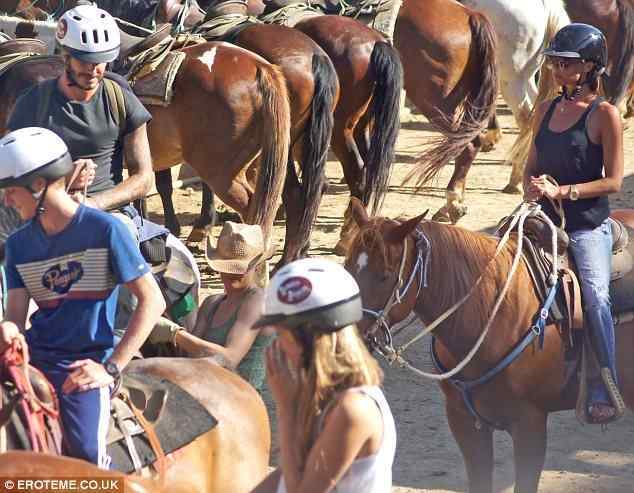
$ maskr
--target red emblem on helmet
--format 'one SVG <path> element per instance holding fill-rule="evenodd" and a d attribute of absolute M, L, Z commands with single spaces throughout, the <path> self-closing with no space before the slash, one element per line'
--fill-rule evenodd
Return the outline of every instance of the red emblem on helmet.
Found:
<path fill-rule="evenodd" d="M 285 280 L 279 287 L 277 293 L 278 298 L 282 303 L 289 304 L 298 304 L 305 300 L 312 292 L 312 285 L 310 281 L 303 277 L 296 276 Z"/>
<path fill-rule="evenodd" d="M 61 19 L 58 23 L 56 33 L 56 38 L 58 39 L 62 39 L 66 36 L 68 29 L 67 21 L 65 19 Z"/>

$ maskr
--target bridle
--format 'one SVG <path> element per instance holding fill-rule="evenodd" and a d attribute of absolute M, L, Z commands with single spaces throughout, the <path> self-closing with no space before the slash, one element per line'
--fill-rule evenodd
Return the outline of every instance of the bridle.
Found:
<path fill-rule="evenodd" d="M 390 295 L 382 309 L 378 311 L 363 308 L 363 312 L 376 319 L 368 330 L 366 338 L 370 344 L 371 348 L 379 352 L 386 358 L 391 350 L 394 350 L 392 342 L 392 325 L 388 322 L 389 313 L 394 306 L 402 303 L 418 276 L 417 298 L 422 288 L 427 286 L 427 272 L 431 250 L 431 245 L 429 240 L 420 229 L 416 228 L 413 233 L 415 239 L 416 259 L 407 281 L 404 281 L 404 273 L 408 252 L 408 245 L 409 235 L 405 237 L 397 279 Z"/>
<path fill-rule="evenodd" d="M 419 273 L 418 295 L 423 286 L 427 286 L 427 269 L 431 252 L 431 242 L 418 227 L 414 232 L 416 240 L 416 262 L 404 287 L 403 286 L 403 275 L 407 254 L 408 236 L 405 237 L 398 277 L 392 292 L 383 309 L 378 312 L 364 308 L 364 311 L 377 319 L 370 327 L 366 336 L 371 348 L 379 352 L 391 365 L 395 364 L 409 369 L 421 376 L 437 381 L 448 380 L 461 371 L 473 358 L 483 343 L 508 290 L 520 262 L 524 232 L 524 221 L 531 216 L 539 216 L 547 223 L 551 231 L 551 242 L 553 261 L 550 282 L 554 288 L 557 280 L 557 238 L 555 226 L 538 204 L 522 202 L 509 217 L 508 229 L 499 240 L 494 254 L 468 292 L 440 315 L 409 341 L 394 348 L 391 327 L 387 320 L 391 309 L 402 301 Z M 515 226 L 517 226 L 517 246 L 508 275 L 494 303 L 488 319 L 476 343 L 462 361 L 452 369 L 441 374 L 425 372 L 416 368 L 403 357 L 404 352 L 413 344 L 436 329 L 439 325 L 452 315 L 473 295 L 480 284 L 489 265 L 493 263 L 504 248 Z"/>

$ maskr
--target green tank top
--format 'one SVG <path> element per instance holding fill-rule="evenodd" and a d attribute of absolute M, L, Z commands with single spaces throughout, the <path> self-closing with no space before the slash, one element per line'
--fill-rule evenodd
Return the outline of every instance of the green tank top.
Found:
<path fill-rule="evenodd" d="M 241 377 L 248 381 L 259 393 L 264 385 L 265 377 L 265 372 L 264 351 L 274 336 L 266 336 L 260 333 L 253 342 L 253 344 L 238 366 L 237 371 Z M 251 295 L 253 291 L 248 291 L 232 315 L 224 323 L 217 325 L 210 325 L 203 336 L 206 341 L 225 346 L 229 332 L 237 320 L 238 313 L 242 305 Z M 212 307 L 208 319 L 212 322 L 220 303 L 225 299 L 225 296 Z"/>

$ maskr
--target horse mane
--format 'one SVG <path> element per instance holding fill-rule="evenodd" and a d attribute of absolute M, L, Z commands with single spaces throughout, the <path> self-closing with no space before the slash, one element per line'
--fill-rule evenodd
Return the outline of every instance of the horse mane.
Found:
<path fill-rule="evenodd" d="M 421 290 L 421 299 L 433 295 L 433 306 L 435 311 L 428 314 L 431 320 L 458 301 L 471 290 L 479 277 L 484 276 L 478 288 L 459 310 L 442 324 L 448 330 L 455 330 L 467 323 L 473 326 L 482 327 L 486 324 L 498 295 L 508 276 L 517 245 L 514 239 L 509 240 L 495 260 L 491 262 L 498 244 L 497 239 L 486 234 L 431 221 L 426 221 L 421 224 L 420 229 L 430 242 L 431 251 L 427 276 L 428 284 L 431 290 Z M 390 266 L 389 245 L 382 232 L 382 226 L 393 221 L 386 218 L 374 218 L 361 228 L 354 241 L 351 252 L 361 249 L 368 252 L 377 252 L 386 270 L 394 270 L 394 265 Z M 523 263 L 518 266 L 515 278 L 506 295 L 507 299 L 513 299 L 518 296 L 519 290 L 526 288 L 526 283 L 517 282 L 521 270 L 528 276 Z M 503 311 L 510 304 L 504 304 L 499 311 Z"/>

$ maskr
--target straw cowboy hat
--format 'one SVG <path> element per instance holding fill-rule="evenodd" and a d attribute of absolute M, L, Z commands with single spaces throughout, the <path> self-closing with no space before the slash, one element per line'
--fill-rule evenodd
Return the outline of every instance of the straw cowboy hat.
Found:
<path fill-rule="evenodd" d="M 227 221 L 223 226 L 215 247 L 211 243 L 210 235 L 207 238 L 205 255 L 208 263 L 216 272 L 232 274 L 243 274 L 254 268 L 264 258 L 264 240 L 262 230 L 259 225 L 244 224 Z"/>

